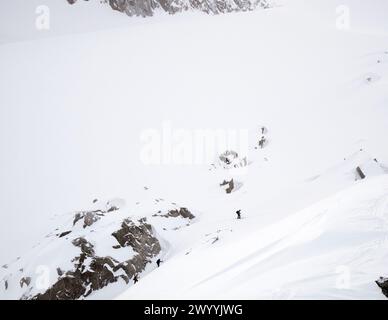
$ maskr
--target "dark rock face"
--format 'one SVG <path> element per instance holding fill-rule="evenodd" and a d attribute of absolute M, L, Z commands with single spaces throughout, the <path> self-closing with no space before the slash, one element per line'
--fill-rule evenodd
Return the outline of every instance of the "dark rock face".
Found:
<path fill-rule="evenodd" d="M 135 223 L 129 219 L 125 219 L 121 224 L 121 228 L 112 234 L 119 244 L 117 248 L 132 248 L 136 254 L 129 260 L 125 261 L 118 261 L 109 256 L 101 257 L 96 255 L 93 245 L 84 238 L 80 237 L 73 240 L 72 244 L 80 249 L 81 253 L 71 261 L 74 263 L 74 270 L 65 272 L 60 270 L 58 280 L 45 292 L 31 298 L 35 300 L 74 300 L 82 297 L 86 297 L 95 291 L 103 288 L 110 284 L 122 279 L 127 283 L 138 273 L 144 270 L 147 264 L 151 262 L 151 259 L 160 253 L 161 247 L 157 238 L 153 235 L 152 226 L 146 222 L 146 219 L 142 219 Z M 28 279 L 24 279 L 23 284 L 29 285 Z"/>
<path fill-rule="evenodd" d="M 195 218 L 195 216 L 186 208 L 181 208 L 178 210 L 172 210 L 168 212 L 168 216 L 171 217 L 176 217 L 180 216 L 184 218 L 190 219 L 190 220 Z"/>
<path fill-rule="evenodd" d="M 118 10 L 116 11 L 124 12 L 129 16 L 141 16 L 145 17 L 148 16 L 152 16 L 154 9 L 156 9 L 157 2 L 156 1 L 146 0 L 133 0 L 129 1 L 125 0 L 109 0 L 109 4 L 113 10 Z"/>
<path fill-rule="evenodd" d="M 72 232 L 70 231 L 65 231 L 67 232 L 63 232 L 58 235 L 59 238 L 65 237 L 65 236 L 70 234 Z"/>
<path fill-rule="evenodd" d="M 227 194 L 230 194 L 234 189 L 235 188 L 234 181 L 232 178 L 230 181 L 228 181 L 224 180 L 220 185 L 222 187 L 224 187 Z"/>
<path fill-rule="evenodd" d="M 129 285 L 137 279 L 150 263 L 150 271 L 157 266 L 153 263 L 161 253 L 162 248 L 155 230 L 162 233 L 165 229 L 159 225 L 164 220 L 158 217 L 157 221 L 150 217 L 151 223 L 156 222 L 155 229 L 145 217 L 139 220 L 127 216 L 128 212 L 124 209 L 126 200 L 115 198 L 92 206 L 88 209 L 64 215 L 60 219 L 61 224 L 34 246 L 26 257 L 19 257 L 10 264 L 2 265 L 0 284 L 0 296 L 9 299 L 34 300 L 73 300 L 82 299 L 91 295 L 96 291 L 103 290 L 98 294 L 104 294 L 104 288 L 119 281 L 123 281 Z M 163 207 L 165 217 L 170 218 L 168 224 L 172 231 L 189 225 L 195 217 L 189 210 L 172 203 Z M 155 199 L 155 203 L 149 205 L 147 216 L 151 216 L 158 202 L 163 202 L 163 199 Z M 176 221 L 170 221 L 177 217 Z"/>
<path fill-rule="evenodd" d="M 119 210 L 120 208 L 116 205 L 110 201 L 105 204 L 105 209 L 101 209 L 90 211 L 81 211 L 76 213 L 74 217 L 73 224 L 73 226 L 77 224 L 78 221 L 83 220 L 84 224 L 83 223 L 83 228 L 89 227 L 99 220 L 106 214 L 109 213 Z M 95 199 L 92 203 L 96 203 L 99 200 Z"/>
<path fill-rule="evenodd" d="M 31 282 L 31 278 L 29 277 L 23 277 L 20 281 L 20 285 L 22 288 L 25 284 L 27 287 L 29 286 Z"/>
<path fill-rule="evenodd" d="M 365 174 L 359 166 L 356 168 L 356 172 L 359 178 L 362 180 L 366 178 L 366 175 Z"/>
<path fill-rule="evenodd" d="M 195 218 L 195 216 L 186 208 L 179 208 L 179 210 L 177 209 L 168 211 L 166 214 L 161 215 L 155 214 L 154 216 L 164 217 L 167 218 L 173 217 L 174 218 L 181 216 L 183 218 L 185 218 L 191 220 Z"/>
<path fill-rule="evenodd" d="M 88 211 L 81 211 L 76 213 L 74 217 L 73 224 L 74 227 L 76 225 L 78 221 L 83 220 L 83 228 L 89 227 L 99 220 L 107 213 L 109 213 L 120 209 L 114 206 L 110 206 L 106 211 L 102 210 Z"/>
<path fill-rule="evenodd" d="M 141 225 L 136 225 L 129 219 L 124 220 L 121 226 L 121 229 L 113 233 L 112 236 L 116 238 L 121 247 L 126 247 L 131 246 L 134 251 L 142 255 L 147 258 L 157 255 L 161 249 L 160 245 L 158 241 L 155 237 L 151 236 L 152 232 L 152 226 L 146 222 L 144 218 L 139 221 Z"/>
<path fill-rule="evenodd" d="M 104 2 L 108 3 L 112 9 L 125 13 L 129 16 L 141 16 L 143 17 L 152 16 L 155 10 L 160 9 L 170 14 L 176 14 L 174 13 L 190 10 L 196 10 L 204 12 L 208 14 L 215 14 L 226 13 L 236 11 L 247 11 L 252 10 L 258 7 L 265 8 L 269 8 L 269 0 L 105 0 Z M 78 0 L 67 0 L 70 4 L 74 4 Z"/>
<path fill-rule="evenodd" d="M 99 220 L 104 214 L 104 212 L 99 210 L 97 211 L 92 211 L 80 212 L 76 213 L 73 222 L 73 227 L 78 221 L 83 220 L 83 228 L 89 227 Z"/>
<path fill-rule="evenodd" d="M 386 278 L 380 277 L 376 282 L 376 283 L 381 289 L 383 294 L 388 298 L 388 278 Z"/>

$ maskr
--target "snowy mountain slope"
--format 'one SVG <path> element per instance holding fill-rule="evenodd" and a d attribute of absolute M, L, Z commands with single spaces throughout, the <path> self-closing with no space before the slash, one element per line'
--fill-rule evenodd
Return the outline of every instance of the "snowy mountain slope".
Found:
<path fill-rule="evenodd" d="M 112 30 L 0 46 L 0 88 L 7 88 L 0 93 L 0 145 L 4 151 L 0 160 L 1 215 L 3 223 L 0 235 L 0 265 L 7 264 L 18 255 L 28 264 L 31 244 L 39 242 L 46 234 L 66 225 L 62 215 L 53 219 L 53 213 L 71 212 L 76 208 L 88 208 L 92 199 L 125 198 L 127 205 L 121 216 L 149 217 L 160 241 L 167 244 L 163 249 L 163 263 L 158 270 L 151 263 L 136 285 L 121 280 L 91 294 L 87 298 L 170 298 L 175 297 L 244 298 L 384 298 L 374 281 L 380 276 L 386 276 L 385 215 L 387 149 L 385 139 L 388 127 L 386 86 L 388 50 L 386 20 L 379 18 L 388 5 L 378 0 L 369 2 L 367 11 L 362 1 L 347 1 L 352 13 L 352 27 L 348 31 L 336 29 L 336 9 L 340 1 L 289 1 L 281 6 L 267 10 L 211 17 L 192 14 L 164 17 Z M 245 171 L 214 169 L 210 164 L 226 149 L 214 151 L 212 160 L 199 165 L 168 163 L 149 165 L 140 160 L 145 142 L 140 138 L 150 128 L 161 134 L 165 125 L 175 131 L 182 128 L 191 137 L 197 129 L 249 130 L 248 166 Z M 175 231 L 168 219 L 152 216 L 161 204 L 154 200 L 160 198 L 184 205 L 195 212 L 196 220 L 189 226 Z M 220 187 L 221 181 L 233 179 L 240 188 L 229 195 Z M 266 126 L 268 142 L 263 149 L 257 148 L 261 126 Z M 368 178 L 356 181 L 358 166 Z M 242 221 L 236 220 L 236 209 L 242 209 Z M 350 287 L 340 281 L 350 275 Z M 1 270 L 0 277 L 8 276 L 10 269 Z M 39 259 L 32 263 L 31 273 L 39 263 Z M 175 138 L 172 146 L 179 146 L 180 140 Z M 62 257 L 52 256 L 52 262 Z"/>
<path fill-rule="evenodd" d="M 122 295 L 120 299 L 171 298 L 210 298 L 214 297 L 232 299 L 282 298 L 305 299 L 376 299 L 384 298 L 374 282 L 385 270 L 388 257 L 387 250 L 388 182 L 387 175 L 358 183 L 353 187 L 337 194 L 265 228 L 247 231 L 247 225 L 252 223 L 250 217 L 244 220 L 235 222 L 233 232 L 220 234 L 220 240 L 212 245 L 198 244 L 186 255 L 182 252 L 149 275 Z M 190 270 L 190 272 L 179 272 L 179 270 Z"/>
<path fill-rule="evenodd" d="M 60 216 L 56 221 L 58 227 L 47 235 L 38 243 L 31 248 L 27 254 L 3 266 L 0 274 L 2 279 L 0 291 L 2 299 L 28 299 L 49 300 L 78 299 L 85 298 L 96 291 L 106 289 L 119 281 L 123 291 L 137 274 L 144 275 L 156 268 L 155 261 L 159 258 L 163 258 L 168 250 L 169 245 L 164 234 L 189 226 L 195 217 L 190 211 L 159 199 L 153 203 L 146 206 L 147 214 L 142 216 L 133 215 L 134 207 L 129 212 L 123 199 L 113 199 L 106 202 L 101 202 L 96 199 L 88 209 Z M 157 210 L 154 203 L 158 203 Z M 155 230 L 154 225 L 159 226 Z"/>
<path fill-rule="evenodd" d="M 212 202 L 218 209 L 199 216 L 193 224 L 182 221 L 164 217 L 164 213 L 171 209 L 173 205 L 163 199 L 155 199 L 151 202 L 136 203 L 127 209 L 122 200 L 115 200 L 117 210 L 100 219 L 105 219 L 103 225 L 97 220 L 90 224 L 90 229 L 74 218 L 74 214 L 62 216 L 55 223 L 71 219 L 31 250 L 29 254 L 3 268 L 3 281 L 9 289 L 2 291 L 3 298 L 25 298 L 45 291 L 48 287 L 40 287 L 38 291 L 32 286 L 19 285 L 21 280 L 28 279 L 29 283 L 42 282 L 41 268 L 45 266 L 50 277 L 50 286 L 58 279 L 57 270 L 71 270 L 71 259 L 78 255 L 74 240 L 86 237 L 99 257 L 108 256 L 119 262 L 129 258 L 134 252 L 125 248 L 115 249 L 115 239 L 107 239 L 118 227 L 122 220 L 136 212 L 137 217 L 146 217 L 155 229 L 157 237 L 162 244 L 161 256 L 164 261 L 160 269 L 155 269 L 155 258 L 141 274 L 141 281 L 132 288 L 124 273 L 110 285 L 85 296 L 90 299 L 111 298 L 131 287 L 121 298 L 198 298 L 202 297 L 247 298 L 381 298 L 381 294 L 373 282 L 384 270 L 384 263 L 388 256 L 385 252 L 387 227 L 388 180 L 384 168 L 361 152 L 352 156 L 342 164 L 292 190 L 295 194 L 289 193 L 285 210 L 292 211 L 295 199 L 298 195 L 306 201 L 306 192 L 319 193 L 319 198 L 324 198 L 324 184 L 332 189 L 357 184 L 348 191 L 342 192 L 295 214 L 267 212 L 276 208 L 272 200 L 266 209 L 262 204 L 259 209 L 263 213 L 257 214 L 254 208 L 245 208 L 243 221 L 225 216 L 229 205 L 237 200 L 248 204 L 247 197 L 237 190 L 235 199 L 226 200 L 223 194 L 216 191 Z M 368 176 L 366 180 L 355 182 L 355 165 L 360 165 Z M 351 273 L 352 277 L 348 284 L 338 283 L 339 272 Z M 88 212 L 106 212 L 112 205 L 106 208 L 97 202 Z M 68 250 L 64 245 L 64 238 L 70 237 Z M 253 278 L 256 273 L 268 281 Z M 60 249 L 61 255 L 56 257 L 54 252 Z M 256 213 L 247 217 L 245 212 Z M 294 274 L 289 273 L 292 268 L 296 269 Z M 248 281 L 248 285 L 242 286 L 243 281 Z M 48 251 L 48 245 L 56 247 Z M 352 285 L 355 277 L 357 286 Z M 251 286 L 257 280 L 258 286 Z M 69 223 L 79 228 L 70 227 Z M 359 268 L 366 268 L 364 273 Z M 317 276 L 315 272 L 325 276 Z"/>

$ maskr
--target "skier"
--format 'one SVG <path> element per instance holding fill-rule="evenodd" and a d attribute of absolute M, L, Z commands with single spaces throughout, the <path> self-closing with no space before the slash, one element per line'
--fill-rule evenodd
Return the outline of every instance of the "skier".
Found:
<path fill-rule="evenodd" d="M 237 216 L 237 219 L 241 219 L 241 210 L 237 210 L 236 212 Z"/>
<path fill-rule="evenodd" d="M 138 275 L 136 274 L 133 279 L 135 285 L 138 281 Z"/>
<path fill-rule="evenodd" d="M 156 262 L 157 266 L 160 267 L 160 265 L 163 261 L 160 260 L 162 259 L 158 259 Z"/>

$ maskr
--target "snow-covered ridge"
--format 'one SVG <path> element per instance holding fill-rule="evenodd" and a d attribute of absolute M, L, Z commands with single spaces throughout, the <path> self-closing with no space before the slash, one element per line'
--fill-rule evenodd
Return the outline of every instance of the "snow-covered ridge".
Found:
<path fill-rule="evenodd" d="M 104 2 L 109 4 L 112 9 L 125 13 L 129 16 L 152 16 L 155 10 L 161 10 L 170 14 L 174 14 L 179 12 L 191 10 L 196 10 L 204 12 L 208 14 L 216 14 L 240 11 L 246 11 L 253 10 L 258 7 L 263 8 L 268 8 L 270 5 L 270 0 L 134 0 L 105 0 Z M 78 0 L 67 0 L 70 4 L 74 4 Z"/>
<path fill-rule="evenodd" d="M 1 281 L 0 297 L 4 299 L 70 300 L 84 299 L 102 289 L 110 288 L 112 284 L 121 285 L 122 288 L 128 287 L 142 276 L 156 267 L 155 261 L 165 255 L 168 251 L 168 246 L 163 239 L 163 233 L 168 232 L 167 228 L 173 228 L 172 232 L 190 224 L 195 217 L 189 210 L 157 199 L 158 210 L 152 205 L 148 207 L 149 213 L 148 217 L 142 217 L 131 215 L 126 208 L 125 203 L 122 199 L 114 199 L 104 203 L 95 199 L 92 206 L 86 210 L 60 216 L 57 222 L 65 221 L 32 248 L 27 255 L 17 258 L 12 262 L 1 267 L 0 274 Z"/>
<path fill-rule="evenodd" d="M 386 294 L 386 263 L 388 259 L 388 179 L 386 167 L 361 149 L 345 158 L 337 165 L 295 187 L 285 197 L 286 191 L 280 191 L 289 209 L 294 206 L 293 201 L 308 198 L 307 193 L 320 200 L 287 216 L 280 211 L 281 205 L 270 203 L 269 207 L 275 214 L 260 216 L 252 215 L 257 205 L 255 199 L 245 193 L 256 185 L 255 173 L 240 178 L 244 187 L 225 193 L 219 190 L 203 201 L 215 207 L 205 215 L 195 216 L 187 209 L 162 198 L 154 198 L 150 201 L 143 200 L 128 207 L 125 200 L 116 198 L 108 201 L 93 200 L 93 204 L 87 209 L 58 217 L 58 227 L 31 249 L 29 253 L 2 267 L 0 274 L 1 283 L 0 294 L 5 299 L 85 299 L 114 298 L 118 296 L 123 299 L 156 298 L 210 298 L 214 297 L 231 298 L 341 298 L 381 298 Z M 229 216 L 227 207 L 239 198 L 245 199 L 242 220 Z M 236 177 L 230 167 L 221 167 L 217 175 Z M 219 157 L 225 161 L 235 152 L 225 152 Z M 148 187 L 144 187 L 144 194 L 153 196 Z M 258 161 L 257 155 L 250 164 L 254 167 Z M 216 173 L 211 169 L 207 174 L 211 176 Z M 163 264 L 158 269 L 157 258 Z M 246 207 L 249 202 L 253 208 Z"/>
<path fill-rule="evenodd" d="M 387 276 L 386 264 L 388 257 L 388 196 L 387 192 L 388 177 L 384 175 L 356 185 L 338 193 L 257 232 L 245 237 L 236 243 L 230 241 L 223 249 L 231 254 L 223 264 L 218 264 L 214 261 L 222 258 L 222 254 L 218 255 L 215 249 L 213 259 L 209 264 L 216 266 L 207 277 L 198 278 L 186 292 L 187 297 L 195 297 L 216 295 L 225 298 L 263 298 L 322 299 L 347 299 L 352 298 L 371 299 L 384 298 L 375 282 L 382 275 Z M 152 280 L 151 276 L 145 283 Z"/>

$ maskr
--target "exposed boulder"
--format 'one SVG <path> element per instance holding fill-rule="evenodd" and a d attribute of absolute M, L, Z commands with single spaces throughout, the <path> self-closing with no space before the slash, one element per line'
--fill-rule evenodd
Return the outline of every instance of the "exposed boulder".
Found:
<path fill-rule="evenodd" d="M 135 224 L 134 222 L 129 219 L 123 221 L 120 229 L 112 234 L 112 235 L 118 242 L 122 247 L 126 247 L 131 246 L 134 251 L 144 256 L 144 258 L 149 258 L 159 253 L 161 249 L 159 242 L 156 238 L 152 236 L 152 227 L 150 224 L 146 223 L 146 219 L 139 220 L 139 224 Z"/>
<path fill-rule="evenodd" d="M 101 206 L 97 205 L 96 210 L 82 211 L 76 213 L 73 222 L 73 227 L 78 221 L 83 220 L 83 228 L 91 226 L 107 213 L 110 213 L 119 210 L 125 206 L 125 201 L 118 198 L 116 199 L 109 200 L 106 204 Z M 97 204 L 98 200 L 94 200 L 92 204 Z"/>
<path fill-rule="evenodd" d="M 195 218 L 195 216 L 186 208 L 181 208 L 178 210 L 170 210 L 168 213 L 169 216 L 172 217 L 176 217 L 180 216 L 184 218 L 190 219 L 191 220 Z"/>
<path fill-rule="evenodd" d="M 222 154 L 219 157 L 220 161 L 225 164 L 228 165 L 232 164 L 238 157 L 238 153 L 237 152 L 228 150 L 229 151 L 226 151 Z"/>
<path fill-rule="evenodd" d="M 82 227 L 86 228 L 85 227 L 93 225 L 94 223 L 100 219 L 100 217 L 98 213 L 91 212 L 87 212 L 84 217 L 84 226 Z"/>
<path fill-rule="evenodd" d="M 376 283 L 381 289 L 383 294 L 388 298 L 388 278 L 380 277 L 376 282 Z"/>
<path fill-rule="evenodd" d="M 20 281 L 20 287 L 23 287 L 25 285 L 28 287 L 29 286 L 31 282 L 31 278 L 29 277 L 23 277 Z"/>
<path fill-rule="evenodd" d="M 73 222 L 73 227 L 78 221 L 83 220 L 83 229 L 92 225 L 101 218 L 104 214 L 104 212 L 100 210 L 96 210 L 98 211 L 89 211 L 79 212 L 75 214 Z"/>
<path fill-rule="evenodd" d="M 236 151 L 230 150 L 228 150 L 219 155 L 218 160 L 216 163 L 212 164 L 212 168 L 209 170 L 217 169 L 219 168 L 228 170 L 233 169 L 241 169 L 247 167 L 249 164 L 248 160 L 246 156 L 243 157 L 239 155 Z"/>
<path fill-rule="evenodd" d="M 57 236 L 60 238 L 65 237 L 65 236 L 70 234 L 72 232 L 70 231 L 66 231 L 61 233 Z"/>
<path fill-rule="evenodd" d="M 191 220 L 195 218 L 195 216 L 186 208 L 181 208 L 177 209 L 170 210 L 165 214 L 154 214 L 153 216 L 157 217 L 156 216 L 168 218 L 172 217 L 175 218 L 180 216 L 180 217 Z"/>
<path fill-rule="evenodd" d="M 356 168 L 357 177 L 358 176 L 360 180 L 361 178 L 361 180 L 366 178 L 366 175 L 365 174 L 359 166 Z"/>
<path fill-rule="evenodd" d="M 227 181 L 225 180 L 219 185 L 224 188 L 227 194 L 230 194 L 234 189 L 235 188 L 234 181 L 232 178 L 230 181 Z"/>

